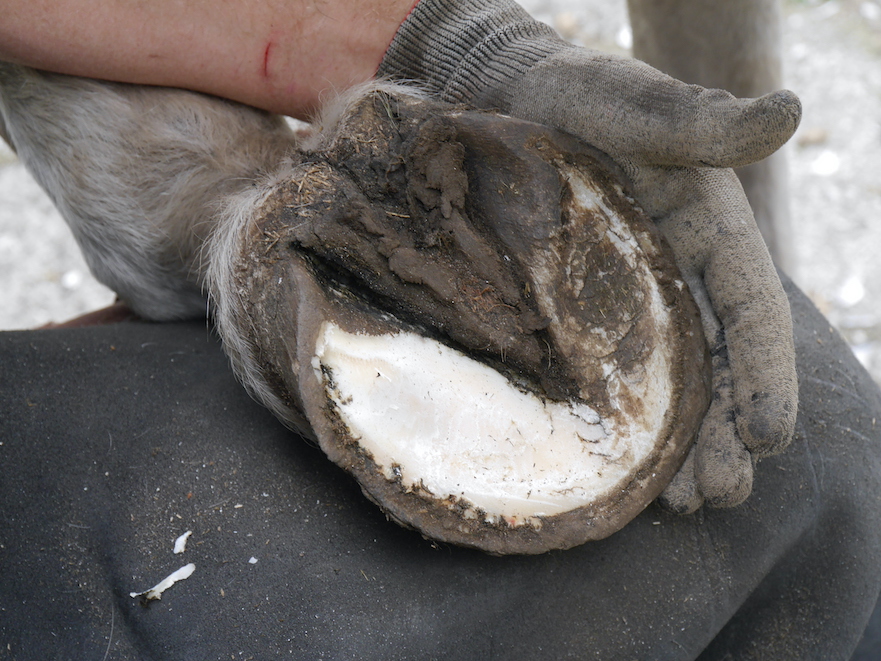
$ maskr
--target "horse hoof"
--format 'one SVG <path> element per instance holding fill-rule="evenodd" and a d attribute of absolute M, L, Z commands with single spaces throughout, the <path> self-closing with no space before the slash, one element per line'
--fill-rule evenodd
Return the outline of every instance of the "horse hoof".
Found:
<path fill-rule="evenodd" d="M 242 379 L 283 421 L 316 439 L 328 457 L 356 477 L 366 495 L 392 518 L 432 539 L 478 548 L 493 554 L 538 553 L 602 538 L 623 527 L 660 493 L 681 465 L 709 402 L 709 368 L 698 312 L 657 230 L 626 194 L 623 180 L 606 157 L 571 137 L 534 124 L 420 100 L 392 90 L 376 89 L 350 102 L 339 121 L 287 172 L 238 203 L 212 251 L 212 289 L 224 343 Z"/>

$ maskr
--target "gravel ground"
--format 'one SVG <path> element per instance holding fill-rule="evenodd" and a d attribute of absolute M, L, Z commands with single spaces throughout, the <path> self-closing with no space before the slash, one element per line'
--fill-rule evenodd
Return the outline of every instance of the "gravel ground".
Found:
<path fill-rule="evenodd" d="M 791 172 L 792 213 L 795 230 L 797 270 L 792 276 L 850 342 L 857 356 L 881 383 L 881 261 L 875 257 L 881 246 L 881 50 L 881 2 L 853 0 L 786 0 L 784 47 L 786 85 L 801 97 L 804 107 L 803 123 L 788 149 Z M 8 149 L 0 149 L 0 329 L 29 328 L 71 317 L 111 303 L 114 295 L 92 278 L 65 225 L 44 195 Z M 538 18 L 555 26 L 563 35 L 579 43 L 625 54 L 631 43 L 624 0 L 524 0 L 523 5 Z"/>

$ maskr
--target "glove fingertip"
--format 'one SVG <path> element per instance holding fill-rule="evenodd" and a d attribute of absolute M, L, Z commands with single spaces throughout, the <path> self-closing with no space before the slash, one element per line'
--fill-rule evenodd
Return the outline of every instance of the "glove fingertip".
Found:
<path fill-rule="evenodd" d="M 753 462 L 749 452 L 743 443 L 737 436 L 734 425 L 728 417 L 722 424 L 707 425 L 702 429 L 701 436 L 695 455 L 695 474 L 707 505 L 715 508 L 734 507 L 744 502 L 751 492 L 753 481 Z"/>
<path fill-rule="evenodd" d="M 738 431 L 744 443 L 755 458 L 762 458 L 777 454 L 785 450 L 793 438 L 797 412 L 797 394 L 787 394 L 759 392 L 751 394 L 750 401 L 739 406 L 737 418 Z"/>
<path fill-rule="evenodd" d="M 688 486 L 682 485 L 684 488 L 677 488 L 671 483 L 658 498 L 658 503 L 666 510 L 679 515 L 685 515 L 692 514 L 698 510 L 703 504 L 703 498 L 699 491 L 694 483 Z"/>
<path fill-rule="evenodd" d="M 710 409 L 702 427 L 694 458 L 694 472 L 706 504 L 715 508 L 733 507 L 745 502 L 752 490 L 755 459 L 782 451 L 793 437 L 797 410 L 797 386 L 786 387 L 786 381 L 778 382 L 781 387 L 774 393 L 762 392 L 754 393 L 745 399 L 735 396 L 739 403 L 735 406 L 731 400 L 721 401 Z"/>
<path fill-rule="evenodd" d="M 694 470 L 694 449 L 692 449 L 683 465 L 658 498 L 658 503 L 665 509 L 676 514 L 684 515 L 691 514 L 698 510 L 703 505 L 703 497 L 698 486 Z"/>
<path fill-rule="evenodd" d="M 705 141 L 708 152 L 701 159 L 702 164 L 716 167 L 740 167 L 762 160 L 778 150 L 791 138 L 800 124 L 802 112 L 801 102 L 795 94 L 787 90 L 776 91 L 755 99 L 735 99 L 729 95 L 722 95 L 720 90 L 704 90 L 700 98 L 706 107 L 702 109 L 703 116 L 696 125 L 706 127 L 707 134 L 714 134 L 717 140 Z"/>
<path fill-rule="evenodd" d="M 753 471 L 752 462 L 748 460 L 734 467 L 730 467 L 723 475 L 718 475 L 711 479 L 702 480 L 702 484 L 705 491 L 704 496 L 705 503 L 709 506 L 715 508 L 728 508 L 737 506 L 744 502 L 751 494 L 753 482 Z"/>
<path fill-rule="evenodd" d="M 802 116 L 802 103 L 796 94 L 788 90 L 778 90 L 758 98 L 755 103 L 757 112 L 774 114 L 778 119 L 778 129 L 780 133 L 791 137 L 798 127 Z"/>

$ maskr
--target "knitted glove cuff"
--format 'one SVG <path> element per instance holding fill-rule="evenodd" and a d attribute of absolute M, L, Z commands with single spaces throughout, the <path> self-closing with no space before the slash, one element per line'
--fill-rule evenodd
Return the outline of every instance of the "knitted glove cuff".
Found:
<path fill-rule="evenodd" d="M 535 20 L 521 7 L 511 0 L 422 0 L 414 8 L 397 32 L 376 74 L 400 80 L 410 80 L 427 85 L 428 91 L 448 102 L 465 103 L 481 106 L 498 105 L 510 80 L 523 74 L 540 61 L 570 45 L 561 39 L 552 28 Z"/>

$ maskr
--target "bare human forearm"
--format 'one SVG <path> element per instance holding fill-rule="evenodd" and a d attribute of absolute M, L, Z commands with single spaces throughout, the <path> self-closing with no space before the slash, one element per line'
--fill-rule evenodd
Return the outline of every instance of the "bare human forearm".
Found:
<path fill-rule="evenodd" d="M 372 78 L 393 36 L 413 5 L 413 0 L 250 0 L 1 0 L 0 5 L 0 59 L 62 73 L 134 83 L 180 87 L 213 94 L 301 118 L 315 110 L 323 95 Z"/>

